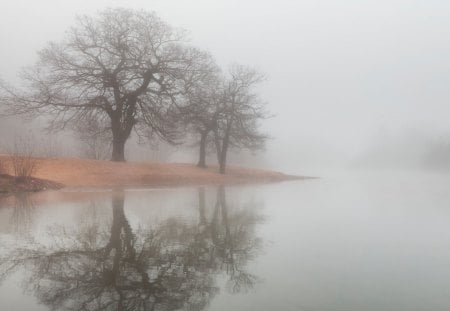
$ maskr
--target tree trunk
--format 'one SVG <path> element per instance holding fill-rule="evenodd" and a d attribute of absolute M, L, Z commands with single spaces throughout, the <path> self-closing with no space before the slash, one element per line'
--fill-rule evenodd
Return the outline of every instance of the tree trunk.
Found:
<path fill-rule="evenodd" d="M 221 174 L 225 174 L 226 168 L 226 152 L 224 147 L 222 150 L 221 157 L 219 165 L 219 173 Z"/>
<path fill-rule="evenodd" d="M 134 125 L 131 121 L 126 124 L 122 124 L 119 117 L 114 117 L 111 121 L 112 132 L 113 138 L 113 145 L 112 156 L 111 160 L 117 162 L 125 162 L 125 144 L 131 133 L 131 131 Z"/>
<path fill-rule="evenodd" d="M 229 132 L 228 129 L 223 140 L 223 144 L 222 144 L 220 157 L 219 166 L 219 173 L 221 174 L 225 174 L 226 166 L 226 161 L 227 153 L 229 142 Z"/>
<path fill-rule="evenodd" d="M 200 146 L 199 157 L 199 161 L 197 165 L 197 166 L 202 168 L 206 168 L 206 149 L 207 135 L 206 131 L 202 131 L 204 132 L 201 132 Z"/>
<path fill-rule="evenodd" d="M 214 132 L 214 140 L 216 148 L 216 152 L 217 158 L 218 163 L 220 163 L 221 153 L 221 146 L 219 134 L 217 128 Z"/>
<path fill-rule="evenodd" d="M 125 145 L 126 139 L 118 138 L 114 137 L 113 140 L 113 145 L 112 156 L 111 160 L 117 162 L 125 162 Z"/>
<path fill-rule="evenodd" d="M 112 156 L 111 160 L 117 162 L 125 162 L 125 146 L 126 142 L 130 136 L 132 130 L 136 122 L 133 116 L 134 107 L 134 103 L 128 103 L 128 108 L 126 108 L 126 114 L 122 113 L 121 110 L 116 110 L 114 114 L 111 117 L 111 129 L 113 137 L 113 145 Z"/>

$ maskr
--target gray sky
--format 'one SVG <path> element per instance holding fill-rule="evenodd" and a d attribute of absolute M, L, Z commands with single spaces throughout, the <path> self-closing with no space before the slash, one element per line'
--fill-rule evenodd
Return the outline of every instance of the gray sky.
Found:
<path fill-rule="evenodd" d="M 350 158 L 362 151 L 374 140 L 385 135 L 393 135 L 413 129 L 437 135 L 450 133 L 450 1 L 428 0 L 424 1 L 408 0 L 310 0 L 306 1 L 218 0 L 160 0 L 156 1 L 58 0 L 1 0 L 0 5 L 0 77 L 13 82 L 21 66 L 32 64 L 36 57 L 36 52 L 48 42 L 61 39 L 77 14 L 92 14 L 108 6 L 132 7 L 153 10 L 170 24 L 187 29 L 194 43 L 199 47 L 210 51 L 221 65 L 237 62 L 257 67 L 270 77 L 260 91 L 277 117 L 267 122 L 265 128 L 274 138 L 268 146 L 268 155 L 287 162 L 314 161 L 318 154 L 324 156 Z"/>

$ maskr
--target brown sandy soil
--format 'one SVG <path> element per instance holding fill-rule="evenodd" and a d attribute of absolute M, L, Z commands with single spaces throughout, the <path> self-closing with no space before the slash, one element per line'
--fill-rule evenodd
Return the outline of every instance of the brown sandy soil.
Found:
<path fill-rule="evenodd" d="M 305 177 L 286 175 L 278 172 L 234 167 L 229 167 L 226 175 L 217 174 L 217 167 L 210 167 L 206 169 L 202 169 L 190 164 L 135 162 L 120 163 L 108 161 L 91 160 L 72 158 L 39 158 L 39 168 L 34 177 L 59 183 L 71 188 L 79 188 L 148 187 L 157 187 L 210 184 L 229 184 L 263 182 L 271 182 L 298 179 Z M 8 156 L 0 154 L 0 161 L 10 165 Z"/>

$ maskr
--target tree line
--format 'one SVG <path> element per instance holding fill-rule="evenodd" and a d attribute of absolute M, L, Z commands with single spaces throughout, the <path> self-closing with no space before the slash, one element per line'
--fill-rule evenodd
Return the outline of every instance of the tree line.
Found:
<path fill-rule="evenodd" d="M 210 54 L 191 45 L 184 31 L 172 27 L 152 12 L 119 8 L 104 10 L 96 16 L 80 16 L 73 27 L 69 29 L 64 40 L 50 43 L 38 53 L 38 61 L 34 66 L 24 69 L 21 76 L 24 85 L 18 89 L 5 82 L 0 83 L 0 102 L 8 114 L 28 115 L 33 117 L 45 115 L 51 116 L 48 129 L 56 131 L 70 127 L 78 132 L 96 135 L 102 139 L 111 141 L 112 148 L 111 161 L 125 161 L 125 145 L 133 132 L 140 137 L 149 138 L 157 137 L 172 144 L 181 144 L 190 133 L 196 135 L 199 146 L 199 167 L 206 167 L 206 155 L 208 150 L 214 150 L 217 155 L 220 173 L 225 173 L 229 148 L 261 149 L 268 137 L 260 131 L 260 121 L 270 116 L 255 88 L 264 80 L 264 75 L 245 65 L 232 64 L 226 71 L 221 69 Z"/>

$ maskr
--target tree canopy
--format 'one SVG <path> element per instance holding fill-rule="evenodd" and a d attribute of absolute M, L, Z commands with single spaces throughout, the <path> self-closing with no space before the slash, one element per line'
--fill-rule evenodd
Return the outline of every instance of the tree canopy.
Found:
<path fill-rule="evenodd" d="M 190 85 L 194 83 L 197 76 L 201 76 L 200 68 L 204 68 L 203 63 L 211 61 L 209 55 L 187 44 L 184 32 L 171 27 L 153 13 L 124 9 L 107 9 L 94 18 L 87 16 L 78 18 L 76 25 L 68 31 L 66 39 L 58 43 L 49 43 L 47 47 L 39 52 L 39 60 L 36 65 L 24 71 L 22 77 L 27 86 L 21 90 L 15 90 L 5 85 L 6 102 L 14 113 L 38 114 L 47 113 L 53 117 L 51 126 L 60 128 L 87 118 L 96 117 L 108 119 L 113 138 L 113 149 L 112 160 L 124 161 L 124 146 L 133 129 L 151 128 L 154 133 L 167 140 L 172 140 L 175 136 L 174 118 L 170 117 L 176 101 Z"/>

